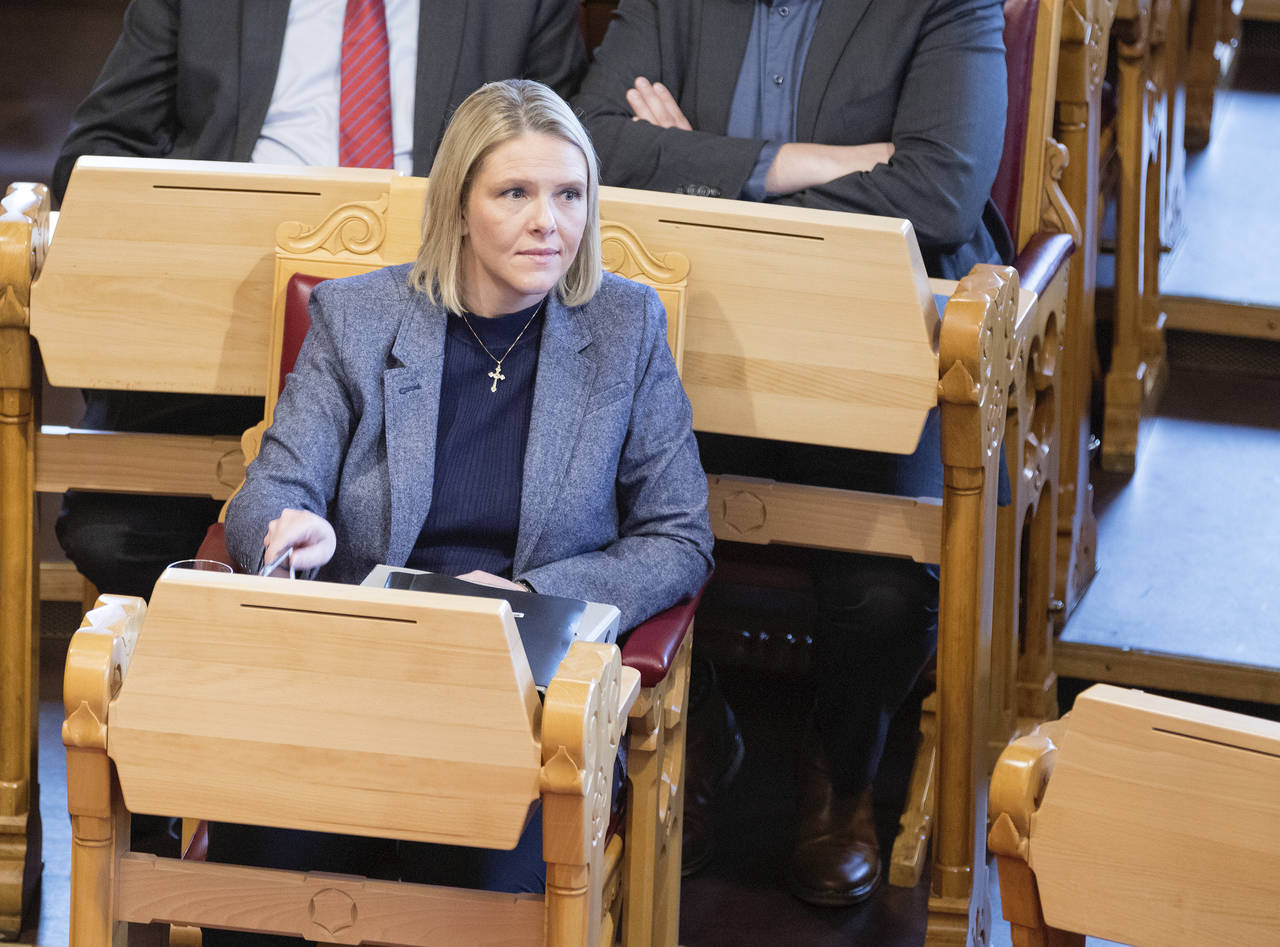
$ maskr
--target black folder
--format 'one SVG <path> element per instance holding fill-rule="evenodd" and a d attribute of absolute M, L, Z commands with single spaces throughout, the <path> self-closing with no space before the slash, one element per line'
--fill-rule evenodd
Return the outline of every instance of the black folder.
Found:
<path fill-rule="evenodd" d="M 585 601 L 557 596 L 491 587 L 436 573 L 421 573 L 391 569 L 386 580 L 386 587 L 443 594 L 506 600 L 514 613 L 515 621 L 536 686 L 542 691 L 550 683 L 575 636 L 579 623 L 587 606 Z"/>

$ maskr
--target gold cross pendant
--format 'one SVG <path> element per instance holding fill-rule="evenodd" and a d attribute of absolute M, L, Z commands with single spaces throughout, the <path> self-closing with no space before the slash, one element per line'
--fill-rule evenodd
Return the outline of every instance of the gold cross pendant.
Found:
<path fill-rule="evenodd" d="M 493 378 L 493 383 L 490 389 L 491 393 L 495 393 L 497 389 L 498 381 L 505 380 L 506 376 L 501 373 L 501 364 L 500 362 L 496 365 L 494 370 L 488 373 L 488 377 Z"/>

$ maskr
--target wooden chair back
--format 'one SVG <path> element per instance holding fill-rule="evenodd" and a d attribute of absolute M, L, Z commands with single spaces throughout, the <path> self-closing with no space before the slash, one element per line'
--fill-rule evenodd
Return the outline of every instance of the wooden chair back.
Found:
<path fill-rule="evenodd" d="M 1271 943 L 1280 923 L 1280 723 L 1106 685 L 1096 685 L 1079 696 L 1070 716 L 1008 747 L 992 776 L 990 845 L 998 857 L 1005 915 L 1014 926 L 1014 943 L 1081 943 L 1084 934 L 1130 944 L 1186 945 Z"/>
<path fill-rule="evenodd" d="M 169 569 L 158 583 L 149 605 L 119 596 L 91 612 L 70 647 L 64 691 L 69 806 L 73 819 L 72 943 L 79 947 L 111 944 L 124 923 L 154 921 L 279 932 L 343 943 L 431 944 L 443 929 L 474 943 L 611 943 L 617 919 L 614 897 L 622 841 L 605 843 L 614 760 L 627 710 L 639 690 L 639 674 L 621 667 L 616 645 L 573 644 L 540 704 L 507 602 Z M 513 848 L 540 800 L 548 878 L 546 898 L 187 862 L 129 853 L 127 820 L 132 812 L 189 814 L 220 821 L 504 849 Z M 251 904 L 241 896 L 246 885 L 255 891 Z"/>

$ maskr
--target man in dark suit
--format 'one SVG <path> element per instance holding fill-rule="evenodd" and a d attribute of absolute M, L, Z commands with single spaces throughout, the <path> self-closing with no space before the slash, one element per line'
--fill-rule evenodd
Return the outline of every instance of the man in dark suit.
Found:
<path fill-rule="evenodd" d="M 293 52 L 306 61 L 329 59 L 331 68 L 337 67 L 337 46 L 293 47 L 292 38 L 334 7 L 341 26 L 343 0 L 136 0 L 126 10 L 122 33 L 87 99 L 78 108 L 54 172 L 54 193 L 61 199 L 76 158 L 85 154 L 251 161 L 275 96 L 288 91 L 278 81 Z M 408 0 L 388 0 L 387 27 L 392 47 L 392 95 L 396 97 L 396 47 L 402 39 L 414 72 L 407 102 L 412 120 L 412 165 L 398 170 L 426 176 L 452 109 L 484 82 L 517 76 L 538 79 L 566 97 L 575 91 L 585 65 L 585 52 L 577 24 L 577 3 L 567 0 Z M 397 7 L 403 7 L 417 29 L 411 37 L 397 33 Z"/>
<path fill-rule="evenodd" d="M 77 110 L 52 178 L 55 195 L 61 199 L 79 155 L 112 155 L 327 165 L 339 165 L 339 90 L 345 19 L 362 0 L 133 0 L 125 14 L 122 33 L 88 97 Z M 514 77 L 539 79 L 566 97 L 574 91 L 585 65 L 585 50 L 578 28 L 578 4 L 572 0 L 388 0 L 380 6 L 389 82 L 392 166 L 403 173 L 427 175 L 452 109 L 484 82 Z M 56 528 L 61 545 L 82 573 L 102 590 L 146 597 L 165 563 L 192 556 L 220 505 L 204 499 L 69 492 Z M 97 429 L 199 434 L 238 434 L 262 418 L 261 400 L 131 392 L 87 392 L 84 426 Z"/>
<path fill-rule="evenodd" d="M 1006 102 L 1002 4 L 990 0 L 622 0 L 575 102 L 596 144 L 606 184 L 906 218 L 912 222 L 930 275 L 959 279 L 975 264 L 1011 257 L 1009 236 L 988 198 L 1000 157 Z M 909 562 L 829 553 L 814 576 L 819 608 L 814 632 L 817 687 L 816 731 L 806 738 L 797 838 L 788 873 L 793 892 L 813 904 L 843 905 L 868 898 L 879 881 L 880 863 L 869 795 L 891 717 L 936 647 L 937 572 Z M 941 473 L 935 413 L 914 456 L 900 461 L 880 455 L 701 435 L 699 440 L 705 469 L 845 488 L 941 496 Z M 692 702 L 685 822 L 686 866 L 695 868 L 711 855 L 707 801 L 741 758 L 740 736 L 705 675 Z"/>

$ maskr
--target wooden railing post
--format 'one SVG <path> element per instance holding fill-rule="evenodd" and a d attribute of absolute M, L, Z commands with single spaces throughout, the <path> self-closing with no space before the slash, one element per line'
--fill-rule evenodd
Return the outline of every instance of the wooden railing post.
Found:
<path fill-rule="evenodd" d="M 1096 338 L 1095 304 L 1100 224 L 1101 153 L 1100 149 L 1101 93 L 1112 22 L 1118 0 L 1068 0 L 1064 12 L 1057 89 L 1055 136 L 1068 150 L 1071 159 L 1063 171 L 1062 189 L 1081 226 L 1081 238 L 1069 271 L 1067 316 L 1063 323 L 1062 347 L 1058 538 L 1054 598 L 1061 604 L 1057 611 L 1061 625 L 1083 595 L 1096 572 L 1096 524 L 1090 475 L 1091 401 L 1095 373 L 1099 365 Z"/>
<path fill-rule="evenodd" d="M 1107 470 L 1132 474 L 1137 457 L 1140 422 L 1152 411 L 1162 391 L 1165 378 L 1163 339 L 1164 315 L 1160 308 L 1158 272 L 1160 245 L 1161 194 L 1167 115 L 1159 91 L 1153 61 L 1156 23 L 1167 14 L 1170 0 L 1124 0 L 1118 9 L 1114 27 L 1118 40 L 1118 99 L 1116 136 L 1120 167 L 1115 276 L 1112 358 L 1106 380 L 1102 465 Z"/>
<path fill-rule="evenodd" d="M 989 694 L 994 583 L 998 460 L 1011 372 L 1018 293 L 1018 275 L 1011 268 L 979 266 L 962 281 L 946 307 L 941 330 L 938 391 L 941 415 L 944 482 L 938 661 L 938 745 L 939 787 L 933 873 L 926 944 L 986 944 L 990 930 L 985 849 L 987 698 Z"/>
<path fill-rule="evenodd" d="M 38 663 L 34 552 L 32 354 L 29 330 L 30 288 L 43 262 L 48 230 L 49 198 L 47 187 L 39 184 L 13 184 L 7 191 L 0 206 L 0 935 L 16 935 L 20 929 L 23 911 L 38 879 L 40 860 L 39 816 L 35 810 Z"/>

